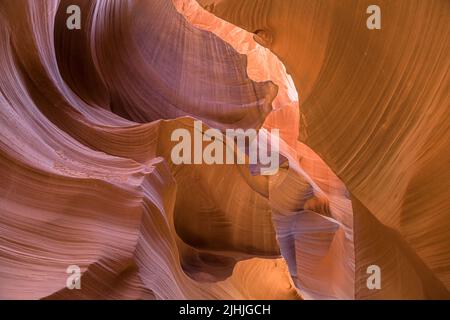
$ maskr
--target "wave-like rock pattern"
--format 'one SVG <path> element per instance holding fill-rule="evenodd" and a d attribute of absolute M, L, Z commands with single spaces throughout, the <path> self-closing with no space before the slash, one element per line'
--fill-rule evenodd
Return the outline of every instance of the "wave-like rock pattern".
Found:
<path fill-rule="evenodd" d="M 450 178 L 448 141 L 450 141 L 449 86 L 450 4 L 447 0 L 351 1 L 324 0 L 320 1 L 288 0 L 284 1 L 256 0 L 198 0 L 204 7 L 218 16 L 255 34 L 259 41 L 278 56 L 292 76 L 300 96 L 300 139 L 317 152 L 342 180 L 352 195 L 354 211 L 355 276 L 355 298 L 449 298 L 450 278 L 450 232 L 450 199 L 448 190 Z M 368 290 L 365 283 L 367 266 L 373 264 L 380 265 L 383 277 L 382 290 Z M 378 5 L 381 10 L 381 30 L 369 30 L 366 26 L 368 5 Z"/>
<path fill-rule="evenodd" d="M 58 63 L 57 43 L 64 53 L 64 41 L 59 44 L 56 29 L 62 3 L 55 1 L 20 1 L 1 3 L 1 113 L 2 117 L 1 138 L 2 179 L 1 188 L 1 274 L 0 297 L 5 298 L 124 298 L 128 299 L 143 298 L 171 299 L 176 298 L 261 298 L 260 287 L 266 287 L 265 298 L 298 298 L 282 260 L 253 259 L 244 261 L 233 267 L 241 258 L 237 253 L 250 251 L 246 258 L 268 255 L 278 257 L 278 248 L 266 205 L 264 217 L 255 210 L 255 217 L 261 219 L 260 228 L 254 228 L 244 221 L 247 233 L 239 232 L 240 224 L 232 225 L 226 231 L 240 236 L 230 244 L 231 258 L 205 252 L 190 245 L 196 241 L 182 238 L 184 232 L 175 230 L 176 219 L 189 209 L 176 206 L 189 196 L 183 189 L 196 184 L 196 174 L 188 184 L 178 185 L 176 169 L 169 166 L 170 132 L 179 126 L 179 120 L 156 121 L 140 124 L 121 117 L 110 111 L 107 105 L 93 102 L 103 87 L 91 84 L 92 100 L 78 91 L 81 84 L 75 85 L 76 76 Z M 233 118 L 224 106 L 222 117 L 236 122 L 243 121 L 256 127 L 264 118 L 262 110 L 270 105 L 273 85 L 255 83 L 247 78 L 244 59 L 216 37 L 189 27 L 171 4 L 163 0 L 144 3 L 169 14 L 167 20 L 178 20 L 180 30 L 201 35 L 224 51 L 225 61 L 216 61 L 217 68 L 229 74 L 218 87 L 233 95 L 239 107 L 228 107 L 231 113 L 244 115 Z M 132 2 L 133 8 L 123 7 L 123 2 L 108 2 L 112 11 L 117 10 L 118 16 L 105 15 L 104 23 L 115 25 L 118 18 L 131 20 L 137 9 L 143 2 Z M 66 267 L 77 264 L 82 268 L 81 291 L 66 289 Z M 248 212 L 254 205 L 247 197 L 263 198 L 248 186 L 248 196 L 239 203 L 241 212 Z M 212 276 L 221 258 L 229 265 L 226 276 Z M 211 103 L 225 103 L 224 94 L 211 97 Z M 114 89 L 108 87 L 111 102 L 120 104 L 121 98 L 114 99 Z M 170 39 L 163 39 L 149 45 L 157 49 Z M 195 281 L 196 266 L 206 275 Z M 241 179 L 229 177 L 230 185 L 239 184 Z M 176 107 L 181 98 L 175 97 L 169 103 Z M 100 7 L 107 2 L 93 2 L 94 7 Z M 185 119 L 186 126 L 192 126 L 192 119 Z M 104 24 L 99 24 L 95 29 L 100 33 Z M 253 247 L 260 248 L 257 253 L 250 252 Z M 73 76 L 73 82 L 63 80 Z M 81 69 L 87 66 L 80 60 Z M 191 117 L 198 117 L 193 109 Z M 155 64 L 155 68 L 168 66 Z"/>
<path fill-rule="evenodd" d="M 258 298 L 300 299 L 279 249 L 272 221 L 267 178 L 251 175 L 248 166 L 175 166 L 170 162 L 171 132 L 180 126 L 193 131 L 193 117 L 218 128 L 261 127 L 277 91 L 270 82 L 256 83 L 247 77 L 245 58 L 216 36 L 193 27 L 166 1 L 112 2 L 77 2 L 83 8 L 84 28 L 71 34 L 60 34 L 64 3 L 56 1 L 20 1 L 1 3 L 1 112 L 2 172 L 1 197 L 1 276 L 0 297 L 5 298 L 91 299 Z M 200 59 L 192 52 L 181 60 L 176 54 L 171 65 L 158 53 L 161 47 L 183 51 L 170 37 L 159 39 L 160 29 L 144 48 L 140 38 L 113 38 L 116 33 L 150 35 L 134 28 L 142 27 L 137 17 L 155 13 L 166 14 L 166 22 L 188 38 L 193 50 L 204 52 L 208 59 Z M 201 72 L 200 78 L 184 78 L 171 83 L 166 92 L 148 92 L 167 69 L 176 67 L 177 76 L 183 70 Z M 82 290 L 66 289 L 66 267 L 74 264 L 82 268 Z M 129 44 L 134 54 L 147 56 L 126 61 L 142 76 L 135 78 L 119 64 Z M 157 111 L 158 115 L 148 113 L 154 95 L 167 100 Z M 103 54 L 108 56 L 98 60 L 102 45 L 121 47 Z M 195 89 L 205 92 L 194 95 L 186 87 L 197 85 L 196 80 L 205 81 Z M 116 73 L 130 77 L 125 88 Z M 116 59 L 110 69 L 101 67 L 109 59 Z M 132 91 L 137 89 L 143 94 L 136 98 Z M 139 86 L 137 80 L 147 77 L 147 81 Z M 107 44 L 96 33 L 112 42 Z M 183 115 L 191 117 L 168 120 Z M 149 107 L 141 110 L 142 103 Z"/>
<path fill-rule="evenodd" d="M 431 159 L 439 159 L 445 164 L 445 151 L 437 158 L 441 139 L 431 141 L 421 159 L 407 158 L 428 171 L 408 171 L 415 182 L 389 202 L 385 196 L 407 171 L 401 153 L 409 131 L 424 128 L 420 136 L 424 143 L 433 137 L 426 124 L 436 119 L 445 123 L 438 90 L 445 90 L 446 73 L 439 69 L 449 61 L 432 50 L 439 58 L 429 83 L 435 90 L 419 92 L 441 114 L 422 115 L 425 109 L 417 105 L 417 114 L 403 127 L 391 128 L 389 121 L 400 121 L 386 113 L 385 130 L 393 133 L 389 152 L 373 156 L 385 169 L 372 173 L 370 164 L 358 167 L 355 159 L 366 156 L 376 146 L 352 140 L 339 145 L 337 138 L 354 133 L 340 131 L 358 127 L 361 120 L 341 106 L 343 113 L 326 108 L 328 98 L 353 99 L 355 111 L 365 110 L 358 97 L 376 96 L 376 86 L 352 97 L 344 85 L 368 85 L 377 79 L 358 84 L 335 57 L 343 53 L 324 42 L 311 43 L 317 55 L 313 60 L 296 41 L 283 38 L 283 29 L 251 28 L 241 21 L 234 21 L 234 9 L 242 13 L 238 19 L 250 19 L 254 8 L 266 23 L 270 12 L 313 42 L 309 32 L 335 40 L 328 26 L 332 23 L 343 23 L 341 33 L 351 24 L 355 8 L 333 4 L 333 10 L 322 12 L 323 7 L 286 1 L 284 10 L 275 4 L 258 7 L 263 1 L 221 1 L 216 6 L 206 3 L 213 12 L 247 29 L 250 33 L 203 10 L 194 0 L 145 0 L 120 1 L 50 0 L 43 1 L 21 0 L 0 2 L 0 176 L 0 298 L 15 299 L 299 299 L 410 298 L 447 297 L 447 255 L 440 250 L 447 244 L 445 205 L 438 192 L 428 192 L 444 176 Z M 282 164 L 276 176 L 262 176 L 254 165 L 173 164 L 171 133 L 180 127 L 194 134 L 194 120 L 203 120 L 205 129 L 256 128 L 270 142 L 270 129 L 280 129 L 280 149 Z M 383 268 L 383 289 L 375 293 L 365 288 L 365 265 L 375 263 Z M 388 64 L 382 77 L 400 77 L 403 70 L 386 52 L 377 38 L 366 43 L 376 48 Z M 65 27 L 68 5 L 79 5 L 82 13 L 82 30 L 70 30 Z M 66 289 L 67 266 L 81 266 L 81 290 Z M 315 15 L 304 23 L 324 22 L 320 28 L 308 29 L 292 21 L 291 14 L 310 16 L 312 9 Z M 271 43 L 283 44 L 292 41 L 292 56 L 284 57 Z M 447 35 L 436 26 L 436 36 L 422 39 L 444 50 L 445 43 L 434 41 Z M 383 211 L 376 209 L 382 201 L 402 228 L 383 219 Z M 350 77 L 334 89 L 325 79 L 341 73 Z M 448 6 L 436 1 L 417 9 L 448 12 Z M 413 229 L 424 216 L 431 219 L 426 229 Z M 299 67 L 290 60 L 302 53 L 306 62 Z M 380 194 L 366 190 L 379 188 L 380 179 L 389 180 Z M 323 69 L 325 82 L 308 78 Z M 391 88 L 385 85 L 378 104 L 387 110 L 382 98 Z M 299 132 L 307 134 L 306 144 L 297 141 Z M 342 21 L 332 15 L 336 12 L 350 15 Z M 401 216 L 391 208 L 411 209 Z M 402 109 L 393 103 L 394 112 L 400 116 Z M 300 92 L 300 109 L 293 82 Z M 292 81 L 281 60 L 292 73 Z M 445 14 L 436 21 L 445 23 Z M 347 166 L 358 168 L 347 172 Z M 448 133 L 443 126 L 441 136 Z"/>

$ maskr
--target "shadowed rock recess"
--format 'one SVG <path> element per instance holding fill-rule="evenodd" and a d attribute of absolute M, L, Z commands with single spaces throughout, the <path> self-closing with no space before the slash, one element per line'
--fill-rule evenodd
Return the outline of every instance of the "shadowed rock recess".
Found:
<path fill-rule="evenodd" d="M 316 0 L 44 0 L 0 1 L 0 299 L 450 299 L 450 278 L 450 28 L 450 2 L 446 0 Z M 202 130 L 254 129 L 271 139 L 271 130 L 279 129 L 279 170 L 274 175 L 261 175 L 259 164 L 178 164 L 172 160 L 173 132 L 180 128 L 193 135 L 198 134 L 194 121 L 203 121 Z M 382 11 L 382 30 L 369 30 L 366 25 L 368 5 L 378 5 Z M 66 25 L 69 5 L 81 8 L 81 29 L 69 29 Z M 368 266 L 379 266 L 382 287 L 370 290 Z M 80 267 L 80 289 L 68 286 L 68 266 Z"/>

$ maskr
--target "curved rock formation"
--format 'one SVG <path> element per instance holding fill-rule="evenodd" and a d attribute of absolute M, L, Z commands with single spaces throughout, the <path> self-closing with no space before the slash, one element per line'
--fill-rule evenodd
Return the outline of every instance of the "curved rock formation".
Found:
<path fill-rule="evenodd" d="M 448 107 L 450 103 L 449 94 L 449 42 L 450 3 L 444 0 L 422 1 L 371 1 L 361 0 L 349 2 L 326 0 L 313 2 L 292 0 L 280 2 L 265 0 L 199 0 L 203 6 L 218 16 L 255 34 L 256 38 L 279 57 L 293 78 L 300 95 L 300 139 L 317 152 L 343 181 L 353 195 L 356 272 L 355 298 L 430 298 L 449 297 L 450 254 L 447 248 L 450 241 L 450 204 L 447 185 L 450 180 L 448 143 L 450 136 Z M 370 291 L 365 287 L 366 266 L 377 263 L 383 272 L 385 286 L 379 291 Z M 368 5 L 378 5 L 382 13 L 382 30 L 369 30 L 366 25 Z"/>
<path fill-rule="evenodd" d="M 203 65 L 199 76 L 170 84 L 165 96 L 167 107 L 160 106 L 156 117 L 144 112 L 134 119 L 148 123 L 138 124 L 122 111 L 139 110 L 145 98 L 148 106 L 161 91 L 150 94 L 129 100 L 130 106 L 123 105 L 137 87 L 112 88 L 120 83 L 114 76 L 115 71 L 132 76 L 126 70 L 103 70 L 94 63 L 98 53 L 82 57 L 87 33 L 74 31 L 79 38 L 59 34 L 61 17 L 65 15 L 63 1 L 21 1 L 1 4 L 1 83 L 2 145 L 1 224 L 2 228 L 0 297 L 5 298 L 95 299 L 104 298 L 146 299 L 203 298 L 299 298 L 283 260 L 279 259 L 279 251 L 272 225 L 268 200 L 261 193 L 265 183 L 260 177 L 241 177 L 242 170 L 234 166 L 223 172 L 222 167 L 197 169 L 191 175 L 183 176 L 186 169 L 170 167 L 170 134 L 173 128 L 192 124 L 192 119 L 163 121 L 157 119 L 189 115 L 219 128 L 260 127 L 277 89 L 269 83 L 256 83 L 247 78 L 245 59 L 219 38 L 190 26 L 167 1 L 135 2 L 124 8 L 120 3 L 91 2 L 84 10 L 117 10 L 117 16 L 107 16 L 96 25 L 90 19 L 83 19 L 96 32 L 108 38 L 107 24 L 140 34 L 128 25 L 117 24 L 117 19 L 129 20 L 138 13 L 158 12 L 167 14 L 167 22 L 190 37 L 200 37 L 191 50 L 206 48 L 205 60 L 193 59 L 193 52 L 174 65 L 177 74 L 184 68 L 194 69 Z M 217 215 L 228 227 L 217 226 L 211 210 L 211 221 L 204 221 L 212 231 L 206 235 L 191 222 L 184 225 L 183 217 L 193 208 L 188 191 L 201 179 L 207 186 L 231 173 L 223 188 L 248 188 L 247 195 L 238 202 L 235 209 L 219 198 Z M 151 82 L 164 80 L 159 77 L 168 66 L 163 60 L 149 65 L 147 70 L 139 59 L 128 61 Z M 168 39 L 157 39 L 140 49 L 135 38 L 135 54 L 148 54 L 148 59 L 166 44 L 169 50 L 183 48 Z M 81 267 L 81 290 L 66 289 L 67 268 L 72 265 Z M 198 208 L 208 208 L 212 194 L 207 193 L 204 199 L 192 199 Z M 235 217 L 250 210 L 254 210 L 254 219 L 237 221 Z M 66 52 L 68 58 L 80 59 L 78 69 L 62 58 Z M 188 91 L 199 80 L 198 95 Z M 124 46 L 128 44 L 112 39 L 110 45 Z M 234 234 L 234 241 L 216 235 Z M 110 59 L 124 59 L 120 51 Z M 206 247 L 197 240 L 200 235 L 206 240 Z M 220 47 L 223 53 L 211 54 Z M 108 83 L 107 71 L 114 81 Z M 271 259 L 247 259 L 260 256 Z M 144 83 L 145 90 L 152 85 Z M 133 28 L 142 27 L 138 22 Z"/>
<path fill-rule="evenodd" d="M 392 13 L 386 17 L 385 28 L 398 21 L 400 8 L 411 13 L 395 28 L 418 28 L 397 42 L 390 30 L 385 40 L 353 26 L 364 19 L 355 14 L 366 2 L 344 6 L 335 1 L 323 1 L 324 7 L 288 0 L 281 5 L 268 1 L 198 1 L 231 24 L 204 10 L 195 0 L 90 0 L 21 0 L 0 2 L 0 247 L 0 298 L 13 299 L 300 299 L 433 298 L 448 297 L 448 206 L 444 186 L 448 156 L 444 149 L 448 129 L 444 105 L 448 100 L 448 59 L 443 55 L 449 34 L 440 30 L 449 17 L 439 14 L 428 27 L 421 19 L 416 27 L 409 20 L 448 11 L 448 5 L 438 0 L 425 4 L 392 4 Z M 250 150 L 244 150 L 244 164 L 179 164 L 171 158 L 176 143 L 171 135 L 179 128 L 194 136 L 212 129 L 255 129 L 267 144 L 265 151 L 276 149 L 274 129 L 279 129 L 279 171 L 273 175 L 261 175 L 263 163 L 249 164 Z M 366 288 L 366 265 L 377 264 L 382 268 L 383 289 L 375 292 Z M 76 4 L 81 10 L 81 30 L 66 28 L 67 6 Z M 70 271 L 80 269 L 80 289 L 73 288 Z M 285 28 L 301 32 L 303 42 L 291 39 Z M 366 53 L 357 69 L 351 64 L 362 52 Z M 339 42 L 343 33 L 353 41 Z M 230 141 L 215 141 L 229 149 Z M 199 119 L 205 124 L 200 129 L 195 125 Z M 427 49 L 416 49 L 421 41 Z M 385 41 L 393 44 L 387 52 Z M 426 33 L 434 27 L 434 37 Z M 249 12 L 258 8 L 255 18 Z M 291 17 L 303 17 L 300 23 Z"/>

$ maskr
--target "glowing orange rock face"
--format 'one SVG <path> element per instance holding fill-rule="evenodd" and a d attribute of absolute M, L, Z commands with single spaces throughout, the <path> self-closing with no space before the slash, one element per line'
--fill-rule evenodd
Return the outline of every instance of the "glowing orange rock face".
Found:
<path fill-rule="evenodd" d="M 448 143 L 450 136 L 449 123 L 448 69 L 450 57 L 442 52 L 448 51 L 449 35 L 447 30 L 450 14 L 450 3 L 444 0 L 428 1 L 354 1 L 347 3 L 332 0 L 314 1 L 225 0 L 219 1 L 198 1 L 216 15 L 251 32 L 260 33 L 269 41 L 263 41 L 284 63 L 292 76 L 299 92 L 301 117 L 300 138 L 322 157 L 345 183 L 353 196 L 356 273 L 355 298 L 406 298 L 447 297 L 450 286 L 450 256 L 447 248 L 450 241 L 450 202 L 447 190 L 450 171 L 445 169 L 450 157 Z M 367 265 L 378 264 L 383 271 L 384 285 L 381 290 L 367 290 L 365 283 Z M 382 26 L 380 30 L 368 30 L 366 9 L 375 3 L 382 11 Z"/>
<path fill-rule="evenodd" d="M 214 12 L 207 12 L 194 0 L 101 1 L 65 0 L 31 1 L 19 0 L 0 3 L 0 227 L 0 299 L 272 299 L 439 298 L 448 296 L 448 229 L 448 199 L 436 188 L 444 184 L 446 156 L 444 148 L 448 135 L 445 107 L 448 59 L 438 53 L 444 50 L 444 15 L 434 21 L 434 36 L 426 37 L 430 27 L 420 21 L 413 27 L 410 18 L 427 10 L 450 12 L 444 1 L 417 4 L 417 13 L 405 2 L 391 5 L 394 12 L 387 16 L 383 28 L 397 23 L 396 9 L 409 11 L 396 33 L 410 26 L 421 32 L 407 33 L 397 43 L 390 30 L 385 39 L 354 27 L 366 16 L 356 14 L 365 1 L 345 6 L 336 1 L 322 1 L 322 6 L 305 1 L 198 1 Z M 271 129 L 280 129 L 280 167 L 276 175 L 263 176 L 250 164 L 175 164 L 172 160 L 173 132 L 181 128 L 194 135 L 198 119 L 206 125 L 203 129 L 257 129 L 270 137 Z M 81 10 L 81 30 L 69 30 L 66 25 L 68 5 L 78 5 Z M 366 283 L 368 265 L 378 265 L 382 273 L 381 289 L 371 290 Z M 79 289 L 68 280 L 73 266 L 80 270 Z M 422 40 L 425 50 L 407 50 Z M 430 70 L 429 77 L 414 69 Z M 422 90 L 412 90 L 427 80 Z M 217 18 L 215 13 L 236 25 Z M 282 60 L 294 78 L 287 74 Z"/>

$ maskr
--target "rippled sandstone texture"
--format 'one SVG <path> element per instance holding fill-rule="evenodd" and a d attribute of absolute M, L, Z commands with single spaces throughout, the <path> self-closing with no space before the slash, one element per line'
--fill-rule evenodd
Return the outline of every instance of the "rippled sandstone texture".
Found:
<path fill-rule="evenodd" d="M 283 25 L 254 30 L 232 16 L 239 11 L 243 20 L 257 2 L 247 0 L 239 2 L 220 1 L 212 12 L 248 29 L 250 33 L 203 10 L 194 0 L 139 0 L 127 1 L 79 0 L 1 1 L 0 6 L 0 247 L 0 299 L 275 299 L 434 298 L 448 297 L 448 251 L 448 202 L 442 189 L 448 169 L 446 113 L 448 107 L 448 61 L 443 53 L 448 47 L 448 33 L 438 27 L 448 19 L 448 6 L 439 1 L 400 6 L 412 15 L 441 12 L 431 25 L 419 23 L 418 30 L 434 28 L 432 35 L 406 32 L 404 40 L 412 49 L 406 52 L 390 32 L 392 57 L 380 39 L 366 40 L 350 26 L 365 17 L 354 14 L 357 8 L 325 0 L 319 7 L 300 1 L 264 4 L 258 12 L 265 20 L 271 13 L 292 30 L 301 30 L 314 49 L 313 54 L 295 40 L 283 37 Z M 201 120 L 210 128 L 256 128 L 268 135 L 271 128 L 280 128 L 282 165 L 277 176 L 260 176 L 256 165 L 176 165 L 171 162 L 171 132 L 182 127 L 193 133 L 195 120 Z M 381 69 L 370 54 L 374 68 L 355 67 L 355 56 L 370 43 L 388 64 Z M 382 290 L 373 292 L 366 289 L 366 266 L 378 263 L 382 268 Z M 66 29 L 66 7 L 76 3 L 82 10 L 82 30 Z M 68 290 L 66 286 L 68 265 L 81 266 L 81 290 Z M 277 43 L 278 38 L 292 47 L 290 60 L 274 47 L 265 48 L 259 44 Z M 377 132 L 381 123 L 389 138 L 371 141 L 367 131 Z M 352 42 L 328 27 L 333 23 L 341 23 L 340 32 L 348 36 L 355 32 Z M 416 49 L 414 38 L 430 46 L 429 50 Z M 280 57 L 293 76 L 293 82 L 276 56 Z M 319 23 L 312 29 L 295 23 Z M 410 177 L 408 189 L 402 190 L 405 176 Z M 355 73 L 367 68 L 369 78 Z M 337 48 L 328 45 L 327 38 L 335 40 Z M 382 169 L 370 168 L 375 159 Z M 416 133 L 419 145 L 409 141 Z M 254 41 L 252 31 L 257 31 L 259 38 Z M 431 72 L 418 72 L 418 65 Z M 326 104 L 337 97 L 343 101 Z"/>
<path fill-rule="evenodd" d="M 354 214 L 354 233 L 356 273 L 355 298 L 411 298 L 448 297 L 450 285 L 450 232 L 450 199 L 448 190 L 450 179 L 450 128 L 449 97 L 450 2 L 443 0 L 421 1 L 336 1 L 332 0 L 314 1 L 290 0 L 283 1 L 259 0 L 198 0 L 203 6 L 218 16 L 255 34 L 258 41 L 276 54 L 283 62 L 293 78 L 300 97 L 300 139 L 317 152 L 342 180 L 352 194 Z M 364 275 L 366 266 L 374 263 L 382 268 L 383 290 L 370 292 L 365 287 Z M 382 30 L 369 30 L 366 26 L 366 7 L 377 4 L 382 12 Z"/>

